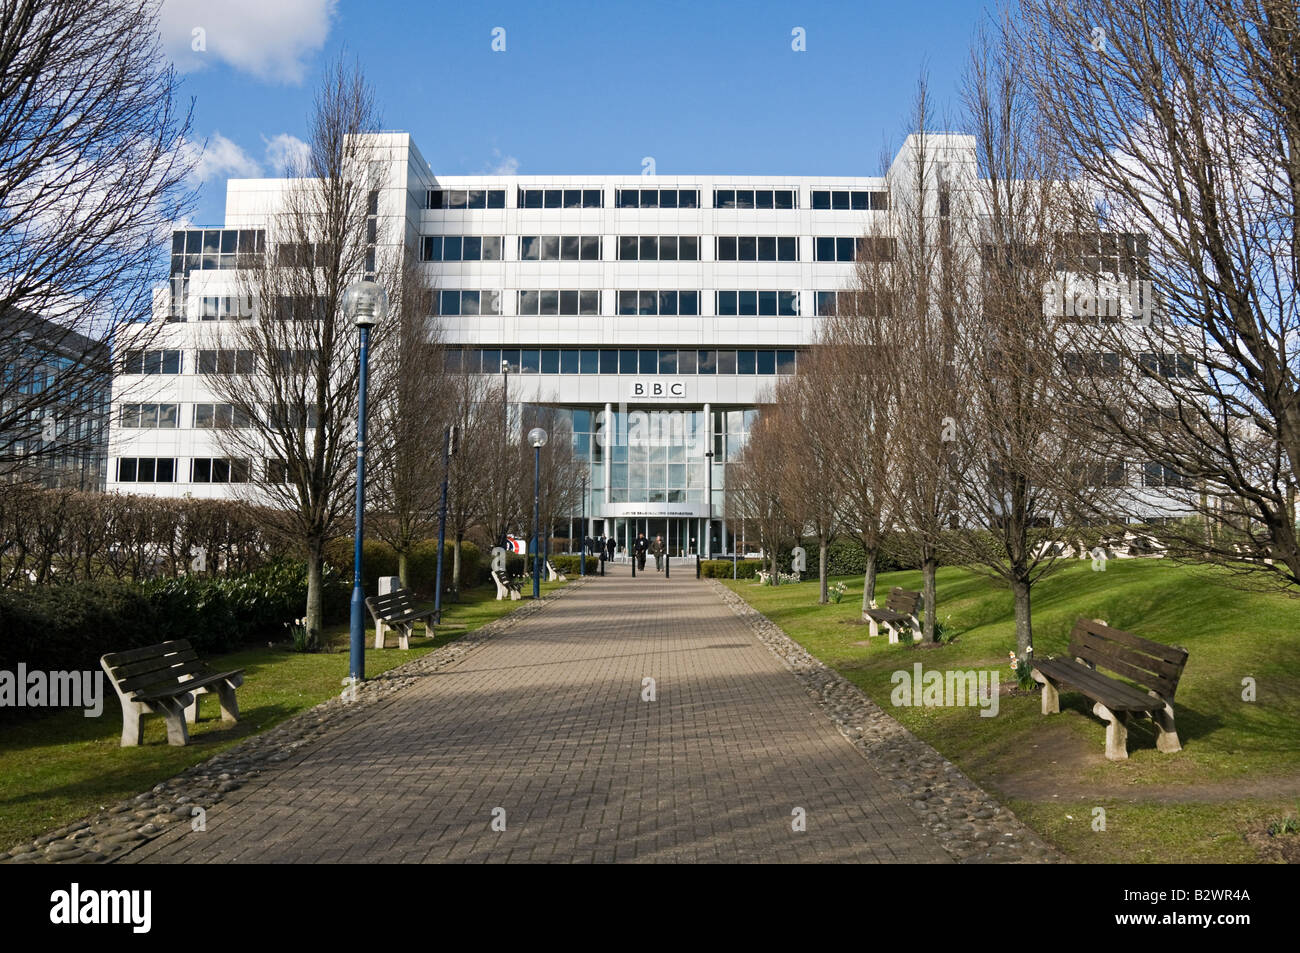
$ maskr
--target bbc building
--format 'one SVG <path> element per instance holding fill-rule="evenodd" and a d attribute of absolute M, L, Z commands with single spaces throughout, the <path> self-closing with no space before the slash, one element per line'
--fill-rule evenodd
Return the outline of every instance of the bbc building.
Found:
<path fill-rule="evenodd" d="M 671 552 L 720 554 L 757 548 L 726 516 L 727 476 L 768 396 L 816 338 L 818 322 L 852 278 L 859 238 L 887 221 L 890 181 L 915 145 L 909 138 L 886 177 L 823 177 L 684 175 L 568 176 L 438 176 L 405 133 L 367 136 L 386 174 L 374 206 L 379 236 L 415 249 L 437 291 L 442 336 L 452 368 L 505 378 L 510 405 L 546 405 L 571 421 L 575 451 L 588 467 L 585 534 L 614 536 L 622 546 L 639 533 L 664 536 Z M 162 324 L 148 350 L 124 353 L 115 382 L 108 488 L 115 491 L 201 497 L 253 495 L 267 461 L 224 459 L 215 429 L 238 424 L 206 384 L 210 374 L 256 372 L 210 343 L 226 322 L 249 318 L 232 287 L 237 254 L 261 250 L 287 179 L 234 180 L 227 184 L 226 221 L 222 227 L 177 229 L 173 235 L 170 290 L 158 298 L 155 320 Z M 973 137 L 931 136 L 928 144 L 950 162 L 975 167 Z"/>

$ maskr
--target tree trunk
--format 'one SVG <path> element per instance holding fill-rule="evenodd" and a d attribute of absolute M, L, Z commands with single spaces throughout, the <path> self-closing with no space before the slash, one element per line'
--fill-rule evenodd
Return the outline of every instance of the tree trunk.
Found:
<path fill-rule="evenodd" d="M 1025 658 L 1032 645 L 1031 597 L 1030 583 L 1026 573 L 1014 572 L 1011 583 L 1014 599 L 1014 610 L 1018 657 Z"/>
<path fill-rule="evenodd" d="M 306 612 L 305 610 L 306 628 L 310 639 L 319 646 L 323 637 L 323 544 L 319 541 L 314 541 L 309 544 L 307 563 L 308 577 Z"/>
<path fill-rule="evenodd" d="M 863 611 L 869 609 L 874 598 L 874 593 L 876 585 L 876 572 L 877 554 L 874 548 L 866 551 L 866 566 L 864 576 L 864 590 L 862 606 Z"/>
<path fill-rule="evenodd" d="M 408 552 L 404 549 L 397 553 L 398 559 L 398 571 L 401 587 L 405 589 L 409 589 L 408 572 Z"/>
<path fill-rule="evenodd" d="M 828 603 L 828 581 L 827 577 L 828 565 L 828 545 L 825 537 L 819 537 L 819 604 L 824 605 Z"/>
<path fill-rule="evenodd" d="M 936 606 L 936 582 L 937 558 L 928 555 L 923 562 L 923 594 L 924 620 L 922 629 L 923 637 L 923 642 L 932 644 L 936 641 L 935 636 Z"/>
<path fill-rule="evenodd" d="M 462 537 L 458 532 L 454 537 L 452 550 L 453 554 L 451 580 L 451 587 L 452 591 L 458 594 L 460 590 L 461 570 L 461 551 Z"/>

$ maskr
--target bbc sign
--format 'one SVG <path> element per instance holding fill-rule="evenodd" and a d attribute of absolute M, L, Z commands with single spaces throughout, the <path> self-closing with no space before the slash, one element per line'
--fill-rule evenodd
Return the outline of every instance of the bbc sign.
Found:
<path fill-rule="evenodd" d="M 687 396 L 686 382 L 682 380 L 662 379 L 645 379 L 630 382 L 629 399 L 634 400 L 685 400 Z"/>

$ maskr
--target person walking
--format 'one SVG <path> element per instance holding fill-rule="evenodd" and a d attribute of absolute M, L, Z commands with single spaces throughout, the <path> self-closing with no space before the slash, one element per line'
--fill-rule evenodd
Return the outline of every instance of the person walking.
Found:
<path fill-rule="evenodd" d="M 637 561 L 637 568 L 644 571 L 646 560 L 646 556 L 649 546 L 649 542 L 643 533 L 639 533 L 634 545 L 635 549 L 634 557 Z"/>
<path fill-rule="evenodd" d="M 612 536 L 606 540 L 606 547 L 608 554 L 609 561 L 613 562 L 616 548 L 616 538 Z"/>
<path fill-rule="evenodd" d="M 662 566 L 663 558 L 666 552 L 666 548 L 662 537 L 657 535 L 650 547 L 650 550 L 654 557 L 656 569 L 657 572 L 662 571 Z"/>

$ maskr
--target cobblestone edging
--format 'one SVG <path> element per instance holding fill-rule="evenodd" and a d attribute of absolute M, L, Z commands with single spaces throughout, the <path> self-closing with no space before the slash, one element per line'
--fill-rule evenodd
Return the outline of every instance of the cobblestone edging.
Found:
<path fill-rule="evenodd" d="M 841 731 L 881 774 L 902 792 L 924 826 L 937 836 L 943 848 L 960 863 L 1041 863 L 1066 862 L 1063 857 L 932 748 L 911 733 L 850 682 L 818 660 L 741 597 L 716 580 L 708 580 L 723 601 L 752 627 L 758 639 L 785 663 Z"/>
<path fill-rule="evenodd" d="M 359 684 L 353 699 L 334 697 L 157 785 L 149 791 L 1 853 L 0 863 L 98 863 L 114 861 L 178 824 L 192 824 L 219 801 L 270 766 L 285 761 L 328 732 L 344 726 L 365 715 L 366 710 L 423 677 L 458 662 L 488 640 L 530 618 L 560 596 L 582 586 L 586 580 L 581 576 L 535 603 L 528 599 L 516 610 L 436 650 Z"/>

